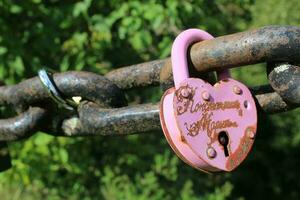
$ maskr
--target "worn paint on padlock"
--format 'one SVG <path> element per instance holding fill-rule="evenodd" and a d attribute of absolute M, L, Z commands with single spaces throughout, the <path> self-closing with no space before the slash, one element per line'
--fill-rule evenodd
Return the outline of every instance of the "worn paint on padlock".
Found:
<path fill-rule="evenodd" d="M 250 129 L 255 135 L 256 130 L 256 114 L 255 103 L 248 88 L 242 84 L 230 78 L 219 82 L 214 87 L 200 79 L 192 78 L 184 80 L 176 91 L 173 99 L 174 113 L 178 127 L 182 135 L 195 154 L 211 165 L 221 170 L 230 171 L 237 167 L 245 158 L 250 150 L 255 136 L 247 137 L 247 133 Z M 216 152 L 216 156 L 210 157 L 207 152 L 210 147 Z M 221 141 L 225 139 L 229 141 L 224 146 Z M 234 88 L 239 88 L 240 93 L 235 93 Z M 204 94 L 208 95 L 208 98 L 202 95 Z"/>
<path fill-rule="evenodd" d="M 245 158 L 251 149 L 255 137 L 257 118 L 255 104 L 250 92 L 246 86 L 241 83 L 230 78 L 229 70 L 223 71 L 218 73 L 218 78 L 220 81 L 213 86 L 203 80 L 195 78 L 189 78 L 186 55 L 188 46 L 194 42 L 214 38 L 209 34 L 201 30 L 193 29 L 189 29 L 178 36 L 172 46 L 172 65 L 175 87 L 168 90 L 161 99 L 160 116 L 163 131 L 170 145 L 175 152 L 183 161 L 197 169 L 211 172 L 224 170 L 225 171 L 230 171 L 237 167 Z"/>
<path fill-rule="evenodd" d="M 182 136 L 180 131 L 178 128 L 173 110 L 173 97 L 175 92 L 175 88 L 169 88 L 165 93 L 162 98 L 162 103 L 160 107 L 160 116 L 162 127 L 164 133 L 166 138 L 174 152 L 176 153 L 178 157 L 184 161 L 187 164 L 199 170 L 206 172 L 210 171 L 211 172 L 215 171 L 219 171 L 218 169 L 211 167 L 197 156 L 191 149 L 187 144 Z"/>

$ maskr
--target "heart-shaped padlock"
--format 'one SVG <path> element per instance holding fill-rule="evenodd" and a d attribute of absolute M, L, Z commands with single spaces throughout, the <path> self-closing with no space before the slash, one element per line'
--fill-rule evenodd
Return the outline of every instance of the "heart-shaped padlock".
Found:
<path fill-rule="evenodd" d="M 171 59 L 175 88 L 171 88 L 166 91 L 162 98 L 160 108 L 160 119 L 163 131 L 170 145 L 175 152 L 183 161 L 199 170 L 214 172 L 217 171 L 230 171 L 236 168 L 245 158 L 248 154 L 253 144 L 256 132 L 257 122 L 257 114 L 254 100 L 248 88 L 243 84 L 231 78 L 228 69 L 218 73 L 218 81 L 214 86 L 198 78 L 189 78 L 187 59 L 187 49 L 192 43 L 213 38 L 210 34 L 204 31 L 196 29 L 190 29 L 181 33 L 175 40 L 172 47 L 172 52 Z"/>

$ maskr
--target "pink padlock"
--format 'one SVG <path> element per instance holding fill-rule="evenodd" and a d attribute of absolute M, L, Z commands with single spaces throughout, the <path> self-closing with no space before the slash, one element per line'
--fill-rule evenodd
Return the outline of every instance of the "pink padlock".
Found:
<path fill-rule="evenodd" d="M 189 78 L 187 59 L 187 48 L 193 43 L 214 38 L 210 34 L 204 31 L 196 29 L 190 29 L 181 33 L 175 40 L 172 47 L 171 59 L 175 88 L 171 88 L 165 92 L 162 98 L 160 108 L 160 117 L 162 128 L 167 140 L 174 151 L 184 162 L 197 169 L 208 172 L 225 171 L 231 171 L 237 167 L 246 157 L 251 149 L 255 138 L 257 125 L 257 113 L 254 100 L 248 88 L 243 84 L 231 78 L 228 69 L 218 73 L 218 81 L 214 86 L 198 78 Z"/>

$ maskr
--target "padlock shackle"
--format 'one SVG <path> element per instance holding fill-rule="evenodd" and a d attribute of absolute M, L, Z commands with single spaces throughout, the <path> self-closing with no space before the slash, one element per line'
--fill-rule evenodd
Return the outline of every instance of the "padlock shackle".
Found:
<path fill-rule="evenodd" d="M 180 83 L 189 77 L 188 65 L 187 58 L 187 53 L 189 46 L 196 42 L 213 39 L 214 37 L 208 33 L 202 30 L 198 29 L 187 29 L 179 34 L 174 41 L 172 47 L 171 56 L 172 68 L 175 86 L 176 89 L 178 89 Z M 218 75 L 218 80 L 230 77 L 229 70 L 228 71 L 227 69 L 217 73 Z"/>

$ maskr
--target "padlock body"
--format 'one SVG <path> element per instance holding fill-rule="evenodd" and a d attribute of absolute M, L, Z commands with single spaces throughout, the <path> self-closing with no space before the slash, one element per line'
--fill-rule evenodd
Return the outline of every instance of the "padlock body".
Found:
<path fill-rule="evenodd" d="M 187 145 L 198 157 L 213 168 L 226 171 L 230 171 L 234 169 L 245 159 L 252 147 L 256 133 L 257 119 L 257 113 L 254 100 L 249 90 L 246 86 L 239 82 L 230 78 L 218 82 L 214 86 L 198 78 L 188 78 L 181 82 L 180 85 L 173 95 L 173 109 L 176 126 Z M 225 140 L 226 144 L 223 143 Z"/>

